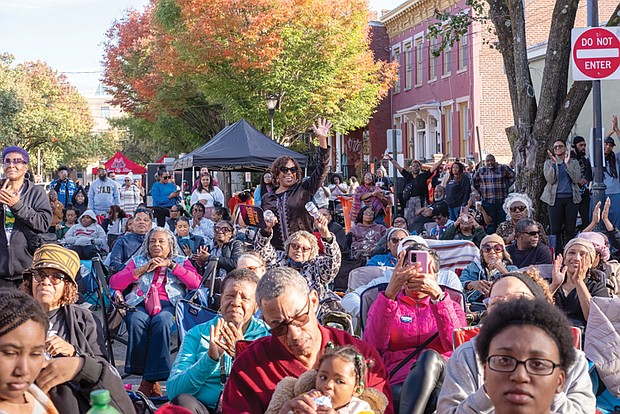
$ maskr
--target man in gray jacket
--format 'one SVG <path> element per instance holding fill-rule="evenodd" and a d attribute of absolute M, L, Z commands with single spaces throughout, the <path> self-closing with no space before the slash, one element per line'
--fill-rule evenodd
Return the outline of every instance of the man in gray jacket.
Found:
<path fill-rule="evenodd" d="M 475 345 L 476 337 L 458 347 L 448 361 L 445 379 L 439 397 L 437 405 L 437 413 L 446 414 L 489 414 L 494 413 L 494 407 L 483 386 L 484 382 L 484 368 L 475 351 Z M 577 349 L 577 358 L 573 365 L 566 372 L 564 391 L 555 395 L 551 409 L 553 413 L 590 414 L 595 412 L 596 401 L 593 392 L 588 370 L 588 363 L 583 352 Z M 495 300 L 506 300 L 512 297 L 526 297 L 546 299 L 542 289 L 532 278 L 525 274 L 513 272 L 504 275 L 494 283 L 490 293 L 489 313 Z"/>

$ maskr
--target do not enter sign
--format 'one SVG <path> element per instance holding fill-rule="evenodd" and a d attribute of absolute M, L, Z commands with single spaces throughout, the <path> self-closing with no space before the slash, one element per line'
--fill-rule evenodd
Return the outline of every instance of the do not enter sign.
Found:
<path fill-rule="evenodd" d="M 620 32 L 617 27 L 610 28 L 594 27 L 596 28 L 578 29 L 572 29 L 572 58 L 573 80 L 581 80 L 620 79 L 620 42 L 619 38 Z"/>

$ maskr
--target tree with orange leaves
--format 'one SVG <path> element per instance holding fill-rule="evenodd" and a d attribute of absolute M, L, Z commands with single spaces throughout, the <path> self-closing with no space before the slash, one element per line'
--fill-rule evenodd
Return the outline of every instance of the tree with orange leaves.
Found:
<path fill-rule="evenodd" d="M 305 132 L 313 120 L 319 115 L 331 118 L 337 131 L 344 132 L 365 125 L 379 101 L 386 95 L 395 72 L 394 66 L 386 62 L 375 61 L 369 47 L 368 9 L 366 0 L 154 0 L 142 13 L 130 12 L 109 31 L 106 51 L 104 80 L 118 103 L 135 116 L 156 117 L 163 113 L 180 114 L 187 110 L 195 114 L 198 108 L 208 108 L 230 122 L 244 117 L 258 127 L 268 131 L 269 119 L 264 97 L 271 94 L 278 97 L 275 125 L 276 135 L 289 140 Z"/>

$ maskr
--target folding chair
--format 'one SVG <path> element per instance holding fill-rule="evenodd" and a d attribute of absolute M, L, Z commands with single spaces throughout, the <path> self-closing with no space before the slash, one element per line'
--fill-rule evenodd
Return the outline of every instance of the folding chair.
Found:
<path fill-rule="evenodd" d="M 101 312 L 105 344 L 108 351 L 110 363 L 115 367 L 115 361 L 112 344 L 115 340 L 127 346 L 127 341 L 119 334 L 125 312 L 132 311 L 132 307 L 123 302 L 118 301 L 113 295 L 108 285 L 100 256 L 92 259 L 92 267 L 98 295 Z"/>
<path fill-rule="evenodd" d="M 216 257 L 216 262 L 210 262 L 211 267 L 205 271 L 199 288 L 192 291 L 184 298 L 179 300 L 175 307 L 175 317 L 178 327 L 179 345 L 183 341 L 185 334 L 193 327 L 206 322 L 216 317 L 218 313 L 219 305 L 218 295 L 216 293 L 216 283 L 218 268 L 218 261 Z M 209 278 L 209 284 L 208 288 L 204 288 L 207 278 Z"/>
<path fill-rule="evenodd" d="M 350 271 L 348 281 L 348 290 L 352 291 L 360 287 L 365 285 L 371 281 L 381 276 L 385 268 L 380 266 L 365 266 L 356 268 Z"/>

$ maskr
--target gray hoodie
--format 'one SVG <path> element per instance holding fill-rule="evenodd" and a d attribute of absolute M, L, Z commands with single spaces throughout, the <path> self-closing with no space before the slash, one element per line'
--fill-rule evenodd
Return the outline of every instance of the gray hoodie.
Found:
<path fill-rule="evenodd" d="M 484 382 L 483 373 L 483 367 L 475 352 L 475 337 L 458 347 L 448 361 L 445 378 L 437 403 L 437 413 L 446 414 L 489 414 L 494 413 L 494 407 L 489 397 L 482 386 Z M 564 392 L 556 394 L 551 408 L 551 412 L 577 414 L 593 414 L 596 409 L 596 401 L 592 389 L 592 385 L 588 371 L 588 363 L 583 351 L 577 350 L 577 360 L 567 369 Z"/>

